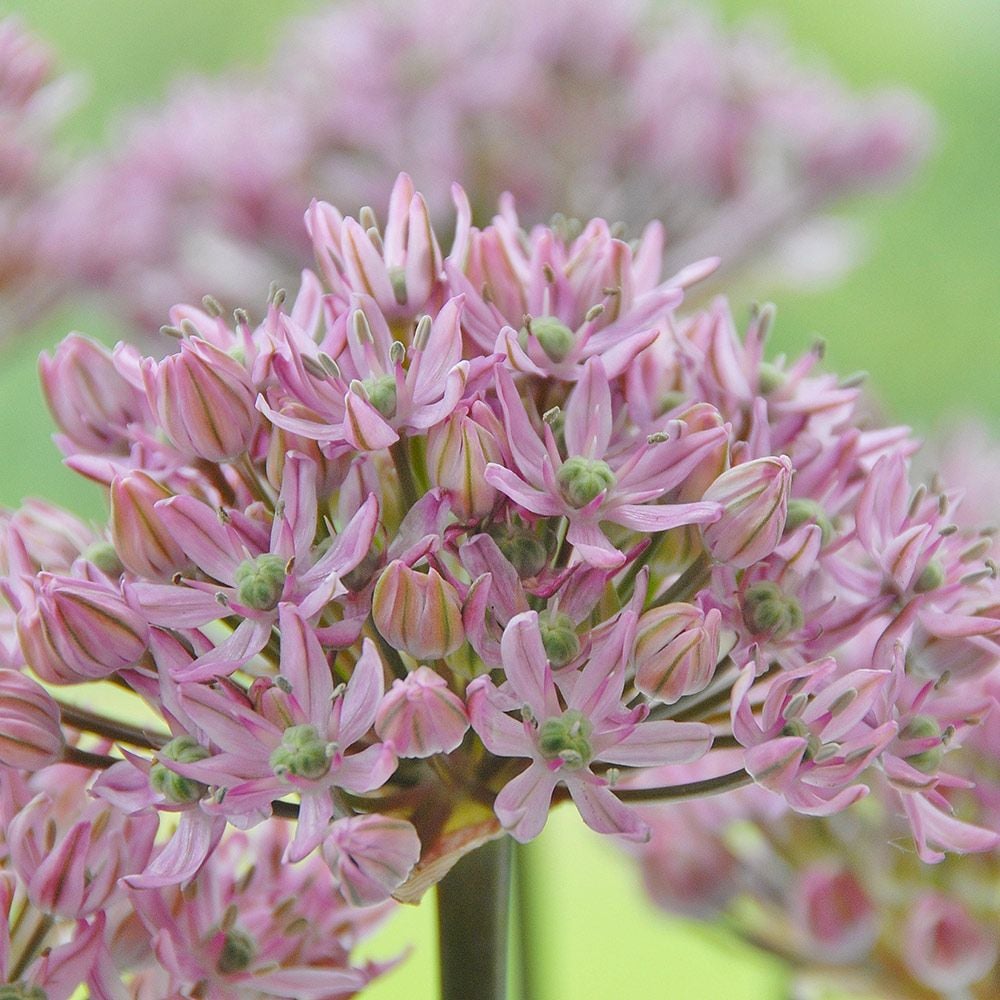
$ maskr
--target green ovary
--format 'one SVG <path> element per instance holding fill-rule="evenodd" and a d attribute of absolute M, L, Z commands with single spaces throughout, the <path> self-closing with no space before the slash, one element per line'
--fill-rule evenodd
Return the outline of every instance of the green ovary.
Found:
<path fill-rule="evenodd" d="M 272 610 L 280 600 L 286 577 L 285 567 L 286 563 L 282 557 L 272 554 L 264 554 L 253 559 L 247 560 L 238 566 L 234 575 L 239 603 L 256 610 Z"/>
<path fill-rule="evenodd" d="M 306 779 L 318 779 L 329 771 L 330 759 L 327 752 L 327 742 L 312 725 L 294 725 L 284 731 L 282 742 L 270 755 L 269 762 L 276 775 L 282 776 L 287 774 Z"/>
<path fill-rule="evenodd" d="M 370 403 L 384 418 L 390 419 L 396 414 L 397 398 L 396 379 L 394 374 L 385 375 L 372 377 L 361 382 Z"/>
<path fill-rule="evenodd" d="M 245 971 L 256 955 L 256 947 L 249 935 L 238 929 L 227 931 L 222 950 L 216 964 L 217 971 L 222 974 Z"/>
<path fill-rule="evenodd" d="M 589 764 L 594 753 L 589 739 L 592 731 L 592 723 L 578 710 L 570 709 L 561 716 L 545 720 L 538 732 L 538 745 L 541 756 L 547 760 L 561 760 L 563 766 L 568 770 L 581 770 Z"/>
<path fill-rule="evenodd" d="M 616 477 L 607 463 L 598 459 L 590 459 L 580 456 L 575 456 L 566 460 L 557 474 L 558 485 L 565 500 L 573 507 L 582 508 L 594 500 L 597 496 L 613 487 L 616 483 Z"/>
<path fill-rule="evenodd" d="M 177 804 L 188 804 L 198 801 L 207 792 L 207 786 L 199 781 L 181 775 L 171 770 L 158 760 L 151 767 L 149 777 L 151 787 L 171 802 Z M 180 736 L 167 743 L 159 752 L 159 757 L 182 763 L 193 763 L 210 757 L 209 751 L 189 736 Z"/>
<path fill-rule="evenodd" d="M 575 336 L 571 329 L 555 317 L 549 316 L 542 316 L 531 321 L 531 331 L 547 356 L 555 363 L 559 363 L 566 359 L 575 345 Z"/>
<path fill-rule="evenodd" d="M 558 669 L 570 663 L 580 652 L 580 643 L 572 620 L 565 614 L 557 613 L 553 615 L 546 614 L 540 618 L 539 623 L 541 638 L 546 655 L 552 667 Z"/>

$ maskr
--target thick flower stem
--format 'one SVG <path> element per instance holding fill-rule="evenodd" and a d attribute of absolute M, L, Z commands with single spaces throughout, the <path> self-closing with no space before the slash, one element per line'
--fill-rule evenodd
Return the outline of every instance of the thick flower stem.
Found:
<path fill-rule="evenodd" d="M 440 1000 L 507 1000 L 508 935 L 510 902 L 512 842 L 508 836 L 489 842 L 461 859 L 437 887 L 439 952 L 440 958 Z"/>

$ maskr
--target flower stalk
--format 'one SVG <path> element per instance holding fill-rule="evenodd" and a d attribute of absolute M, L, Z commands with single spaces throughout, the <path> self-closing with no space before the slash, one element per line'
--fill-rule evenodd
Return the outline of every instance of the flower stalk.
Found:
<path fill-rule="evenodd" d="M 440 1000 L 507 1000 L 509 917 L 511 907 L 512 839 L 504 836 L 489 842 L 462 858 L 437 886 L 439 955 L 440 959 Z"/>

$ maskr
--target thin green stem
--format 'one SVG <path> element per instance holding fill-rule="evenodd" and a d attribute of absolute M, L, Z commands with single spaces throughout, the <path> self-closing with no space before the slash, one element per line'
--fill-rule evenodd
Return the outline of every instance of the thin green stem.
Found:
<path fill-rule="evenodd" d="M 147 749 L 158 749 L 171 739 L 169 734 L 158 734 L 105 717 L 86 709 L 67 704 L 57 699 L 62 721 L 75 729 L 116 741 Z"/>
<path fill-rule="evenodd" d="M 440 959 L 440 1000 L 507 1000 L 508 930 L 510 905 L 512 841 L 505 836 L 489 842 L 461 859 L 437 886 L 439 951 Z"/>
<path fill-rule="evenodd" d="M 17 961 L 8 974 L 8 982 L 15 983 L 21 977 L 36 954 L 40 949 L 54 924 L 54 917 L 45 914 L 40 919 L 31 936 L 25 944 Z"/>
<path fill-rule="evenodd" d="M 537 873 L 535 869 L 535 849 L 528 845 L 518 844 L 515 849 L 514 866 L 514 887 L 516 899 L 517 934 L 517 955 L 518 985 L 521 1000 L 535 1000 L 538 994 L 538 953 L 539 929 L 537 925 L 537 910 L 535 904 L 537 888 Z"/>
<path fill-rule="evenodd" d="M 710 557 L 703 551 L 692 562 L 669 588 L 661 595 L 651 602 L 649 608 L 659 607 L 674 602 L 688 600 L 697 594 L 707 583 L 710 577 L 712 561 Z"/>
<path fill-rule="evenodd" d="M 626 789 L 616 790 L 617 797 L 622 801 L 635 802 L 679 800 L 704 797 L 746 786 L 753 782 L 753 777 L 742 768 L 737 771 L 709 779 L 671 786 L 639 789 Z"/>
<path fill-rule="evenodd" d="M 419 498 L 411 464 L 407 438 L 400 437 L 389 449 L 397 474 L 406 509 L 408 510 L 416 504 Z"/>

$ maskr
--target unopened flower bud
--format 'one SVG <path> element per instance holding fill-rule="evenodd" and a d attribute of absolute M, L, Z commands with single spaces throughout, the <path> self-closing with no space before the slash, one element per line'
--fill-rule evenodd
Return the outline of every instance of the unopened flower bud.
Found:
<path fill-rule="evenodd" d="M 317 779 L 326 774 L 330 766 L 330 758 L 327 742 L 311 724 L 289 726 L 283 733 L 282 742 L 270 755 L 269 762 L 274 773 L 279 776 L 290 775 L 301 778 Z"/>
<path fill-rule="evenodd" d="M 140 393 L 117 370 L 111 355 L 103 345 L 74 333 L 60 344 L 52 359 L 45 353 L 40 357 L 39 364 L 42 385 L 48 407 L 61 431 L 76 445 L 86 451 L 100 453 L 112 452 L 126 453 L 129 445 L 126 433 L 127 425 L 143 420 L 147 407 Z"/>
<path fill-rule="evenodd" d="M 171 770 L 158 760 L 151 766 L 149 778 L 151 787 L 162 795 L 170 802 L 177 804 L 186 804 L 198 801 L 207 792 L 207 786 L 202 783 Z M 191 737 L 184 735 L 175 738 L 163 746 L 158 752 L 158 757 L 182 763 L 193 763 L 205 759 L 210 755 L 208 750 Z"/>
<path fill-rule="evenodd" d="M 640 691 L 652 698 L 670 704 L 682 697 L 702 690 L 713 677 L 719 656 L 721 613 L 713 608 L 706 614 L 696 607 L 685 603 L 673 603 L 649 610 L 639 620 L 635 651 L 636 684 Z"/>
<path fill-rule="evenodd" d="M 432 568 L 426 573 L 417 572 L 397 559 L 383 571 L 374 590 L 372 611 L 376 626 L 385 639 L 397 648 L 420 660 L 441 658 L 457 650 L 465 640 L 461 614 L 461 602 L 455 589 Z"/>
<path fill-rule="evenodd" d="M 555 363 L 560 363 L 569 355 L 575 345 L 575 336 L 572 330 L 558 319 L 552 316 L 543 316 L 531 319 L 530 328 L 531 332 L 547 356 Z"/>
<path fill-rule="evenodd" d="M 815 524 L 820 528 L 822 544 L 826 546 L 832 538 L 834 533 L 833 525 L 822 506 L 814 500 L 800 498 L 795 498 L 788 501 L 784 532 L 788 533 L 804 524 L 811 523 Z"/>
<path fill-rule="evenodd" d="M 755 635 L 778 641 L 802 627 L 805 621 L 800 606 L 796 599 L 783 593 L 777 585 L 767 580 L 750 586 L 745 593 L 743 603 L 743 619 L 748 628 Z"/>
<path fill-rule="evenodd" d="M 137 664 L 147 649 L 148 626 L 144 618 L 131 609 L 116 593 L 88 581 L 57 577 L 44 573 L 39 575 L 35 609 L 24 609 L 18 616 L 17 629 L 26 661 L 39 676 L 52 683 L 75 683 L 103 678 Z"/>
<path fill-rule="evenodd" d="M 602 493 L 612 488 L 616 483 L 616 477 L 606 461 L 578 456 L 567 458 L 557 473 L 557 481 L 563 497 L 572 507 L 583 508 Z"/>
<path fill-rule="evenodd" d="M 180 452 L 216 462 L 232 459 L 246 451 L 258 421 L 254 389 L 246 369 L 224 351 L 201 339 L 189 338 L 182 341 L 180 351 L 158 362 L 146 358 L 141 365 L 148 400 L 162 428 Z"/>
<path fill-rule="evenodd" d="M 322 847 L 323 857 L 338 881 L 342 892 L 354 906 L 363 907 L 383 902 L 405 881 L 421 856 L 421 842 L 414 827 L 406 820 L 374 814 L 343 818 L 334 823 Z"/>
<path fill-rule="evenodd" d="M 556 669 L 566 666 L 580 654 L 580 644 L 574 624 L 567 615 L 560 613 L 553 614 L 543 613 L 539 616 L 539 629 L 544 649 L 551 666 Z"/>
<path fill-rule="evenodd" d="M 156 503 L 172 496 L 170 491 L 142 471 L 134 471 L 114 478 L 110 490 L 110 527 L 116 553 L 125 567 L 137 576 L 156 581 L 168 580 L 189 565 L 189 560 L 173 536 L 162 522 L 155 508 Z"/>
<path fill-rule="evenodd" d="M 460 745 L 470 725 L 464 703 L 449 687 L 444 678 L 427 667 L 422 666 L 405 678 L 395 680 L 379 705 L 374 727 L 381 740 L 393 743 L 394 751 L 401 757 L 423 758 L 439 753 L 450 753 Z"/>
<path fill-rule="evenodd" d="M 702 533 L 706 546 L 716 560 L 737 568 L 746 568 L 770 554 L 778 544 L 785 526 L 792 469 L 791 461 L 785 456 L 758 459 L 735 467 L 718 477 L 705 493 L 703 499 L 720 503 L 723 509 L 721 517 L 714 523 L 702 526 Z"/>
<path fill-rule="evenodd" d="M 54 700 L 40 685 L 25 675 L 13 670 L 0 670 L 0 765 L 34 771 L 51 764 L 60 757 L 65 743 L 60 724 L 60 711 Z"/>
<path fill-rule="evenodd" d="M 286 560 L 275 554 L 265 553 L 255 558 L 243 561 L 236 569 L 234 575 L 239 603 L 256 610 L 270 610 L 276 607 L 281 597 L 286 578 Z"/>
<path fill-rule="evenodd" d="M 580 770 L 589 764 L 593 756 L 593 749 L 589 740 L 592 730 L 592 724 L 579 710 L 569 709 L 560 716 L 547 719 L 538 730 L 538 748 L 543 758 L 552 761 L 560 761 L 563 767 L 569 770 Z"/>
<path fill-rule="evenodd" d="M 432 485 L 448 491 L 452 511 L 463 521 L 477 520 L 488 515 L 496 504 L 497 492 L 484 478 L 485 467 L 491 463 L 501 463 L 502 459 L 499 446 L 493 434 L 467 414 L 456 414 L 430 431 L 427 446 L 427 468 Z"/>

